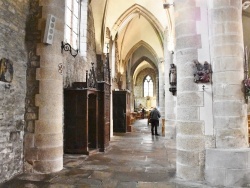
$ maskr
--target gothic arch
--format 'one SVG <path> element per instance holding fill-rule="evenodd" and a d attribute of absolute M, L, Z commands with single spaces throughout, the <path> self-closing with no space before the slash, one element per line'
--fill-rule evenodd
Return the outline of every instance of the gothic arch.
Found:
<path fill-rule="evenodd" d="M 158 60 L 158 57 L 155 51 L 149 44 L 144 41 L 141 41 L 139 42 L 133 46 L 127 54 L 125 58 L 125 63 L 129 61 L 128 60 L 131 56 L 139 47 L 143 46 L 148 50 L 149 50 L 150 53 L 154 56 L 155 60 Z"/>
<path fill-rule="evenodd" d="M 149 58 L 145 56 L 143 56 L 137 60 L 131 68 L 131 75 L 129 76 L 133 77 L 135 71 L 138 65 L 143 61 L 147 61 L 153 68 L 156 73 L 157 76 L 158 74 L 158 69 L 153 61 Z"/>
<path fill-rule="evenodd" d="M 137 4 L 135 4 L 132 6 L 123 13 L 117 20 L 111 30 L 112 39 L 113 38 L 114 38 L 119 29 L 124 23 L 128 23 L 134 16 L 139 14 L 145 18 L 152 26 L 156 32 L 162 47 L 163 48 L 164 30 L 164 29 L 156 17 L 149 11 L 142 6 Z"/>

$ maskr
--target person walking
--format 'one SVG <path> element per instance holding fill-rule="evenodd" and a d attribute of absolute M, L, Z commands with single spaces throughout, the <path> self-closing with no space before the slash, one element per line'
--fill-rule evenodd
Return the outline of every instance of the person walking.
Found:
<path fill-rule="evenodd" d="M 157 132 L 157 127 L 159 124 L 159 119 L 161 116 L 161 115 L 157 108 L 155 107 L 150 113 L 150 119 L 151 127 L 151 131 L 152 135 L 156 135 L 159 136 L 159 134 Z"/>

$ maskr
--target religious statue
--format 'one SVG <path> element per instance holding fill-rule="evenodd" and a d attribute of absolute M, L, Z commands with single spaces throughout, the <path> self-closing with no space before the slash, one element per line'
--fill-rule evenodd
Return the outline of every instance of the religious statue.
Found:
<path fill-rule="evenodd" d="M 12 82 L 13 76 L 13 64 L 9 59 L 3 58 L 0 61 L 0 81 L 7 82 L 9 83 Z"/>
<path fill-rule="evenodd" d="M 203 66 L 198 60 L 194 60 L 195 67 L 194 74 L 194 79 L 195 83 L 206 83 L 210 82 L 210 75 L 211 71 L 210 64 L 206 61 L 205 61 Z"/>
<path fill-rule="evenodd" d="M 169 82 L 170 86 L 169 91 L 172 92 L 173 96 L 176 92 L 177 78 L 176 66 L 174 64 L 170 64 L 169 78 Z"/>

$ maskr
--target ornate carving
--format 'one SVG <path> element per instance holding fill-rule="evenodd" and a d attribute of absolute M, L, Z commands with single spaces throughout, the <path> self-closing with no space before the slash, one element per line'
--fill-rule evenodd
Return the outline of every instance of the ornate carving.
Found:
<path fill-rule="evenodd" d="M 92 64 L 92 67 L 89 72 L 89 76 L 88 73 L 88 71 L 86 71 L 86 75 L 87 87 L 90 88 L 97 88 L 97 83 L 94 67 L 94 63 L 90 63 Z"/>
<path fill-rule="evenodd" d="M 245 10 L 250 6 L 250 1 L 245 1 L 242 5 L 242 9 Z"/>
<path fill-rule="evenodd" d="M 62 63 L 59 63 L 58 66 L 58 71 L 62 76 L 63 72 L 64 67 Z"/>
<path fill-rule="evenodd" d="M 174 64 L 170 64 L 169 78 L 169 82 L 170 86 L 169 91 L 172 92 L 173 95 L 175 95 L 176 91 L 177 81 L 177 77 L 176 66 Z"/>
<path fill-rule="evenodd" d="M 110 73 L 111 73 L 109 62 L 109 54 L 106 55 L 106 60 L 103 67 L 103 78 L 106 83 L 110 83 L 110 79 L 111 77 Z"/>
<path fill-rule="evenodd" d="M 0 61 L 0 81 L 6 82 L 8 83 L 12 82 L 13 76 L 13 72 L 14 72 L 13 68 L 13 64 L 9 59 L 3 58 Z"/>
<path fill-rule="evenodd" d="M 206 83 L 210 82 L 210 77 L 211 69 L 210 64 L 206 61 L 205 61 L 203 66 L 198 60 L 194 60 L 195 67 L 194 74 L 194 79 L 195 83 Z"/>
<path fill-rule="evenodd" d="M 248 96 L 250 96 L 250 79 L 248 75 L 249 73 L 248 63 L 249 51 L 246 45 L 244 52 L 244 76 L 245 78 L 243 82 L 244 82 L 245 90 L 245 99 L 248 104 Z"/>

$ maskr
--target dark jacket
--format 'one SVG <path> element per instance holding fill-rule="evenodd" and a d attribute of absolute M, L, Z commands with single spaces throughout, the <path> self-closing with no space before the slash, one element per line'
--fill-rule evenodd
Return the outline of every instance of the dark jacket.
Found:
<path fill-rule="evenodd" d="M 156 120 L 160 120 L 159 119 L 161 116 L 160 112 L 155 108 L 150 112 L 150 119 Z"/>

